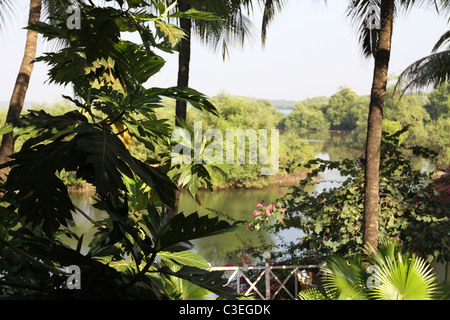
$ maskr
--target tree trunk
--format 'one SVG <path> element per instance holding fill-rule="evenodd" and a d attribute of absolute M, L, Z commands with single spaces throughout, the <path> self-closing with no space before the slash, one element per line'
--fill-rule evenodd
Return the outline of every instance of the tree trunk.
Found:
<path fill-rule="evenodd" d="M 375 54 L 375 61 L 374 72 L 369 111 L 366 147 L 366 153 L 364 213 L 364 244 L 373 248 L 377 248 L 378 244 L 379 206 L 379 184 L 380 158 L 382 127 L 384 100 L 385 101 L 392 37 L 394 18 L 394 5 L 395 0 L 383 0 L 381 3 L 381 25 L 380 36 L 377 50 Z"/>
<path fill-rule="evenodd" d="M 28 30 L 26 40 L 25 50 L 23 58 L 10 101 L 10 103 L 6 119 L 6 123 L 19 119 L 22 111 L 29 83 L 33 68 L 33 61 L 36 55 L 38 33 L 36 31 Z M 3 135 L 0 147 L 0 163 L 2 164 L 9 161 L 9 157 L 14 151 L 14 144 L 12 132 Z M 28 24 L 38 22 L 40 18 L 42 2 L 41 0 L 30 0 L 30 6 Z M 9 171 L 9 168 L 5 168 L 0 171 L 0 176 L 3 180 Z"/>
<path fill-rule="evenodd" d="M 186 32 L 186 37 L 181 41 L 181 45 L 179 54 L 179 58 L 177 86 L 184 87 L 188 87 L 189 83 L 189 70 L 191 50 L 191 39 L 190 39 L 192 23 L 190 19 L 186 19 L 182 18 L 180 21 L 180 27 Z M 182 121 L 185 122 L 187 115 L 187 103 L 183 101 L 176 100 L 176 118 L 175 120 L 176 126 L 180 126 Z M 181 195 L 179 190 L 175 190 L 175 201 L 174 208 L 168 208 L 167 213 L 171 218 L 178 213 L 179 201 Z M 190 9 L 190 4 L 189 6 L 188 0 L 179 0 L 178 3 L 180 12 L 184 12 Z"/>
<path fill-rule="evenodd" d="M 180 27 L 186 32 L 186 36 L 181 42 L 181 46 L 179 54 L 179 58 L 177 86 L 186 87 L 189 85 L 189 70 L 191 51 L 191 39 L 190 39 L 192 23 L 190 19 L 186 19 L 182 18 L 180 21 Z M 178 120 L 186 121 L 187 105 L 185 101 L 176 100 L 176 122 L 178 126 L 180 124 Z M 190 6 L 187 0 L 179 0 L 179 11 L 184 12 L 190 9 Z"/>

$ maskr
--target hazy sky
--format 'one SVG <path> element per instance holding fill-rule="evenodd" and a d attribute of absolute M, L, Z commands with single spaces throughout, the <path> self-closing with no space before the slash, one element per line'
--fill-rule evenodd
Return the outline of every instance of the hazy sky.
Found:
<path fill-rule="evenodd" d="M 215 53 L 197 41 L 193 43 L 190 78 L 190 87 L 211 96 L 223 90 L 232 94 L 270 99 L 302 100 L 314 96 L 330 96 L 342 86 L 348 87 L 360 94 L 369 94 L 373 74 L 373 59 L 364 59 L 358 47 L 356 31 L 344 13 L 349 0 L 329 0 L 327 5 L 320 1 L 306 0 L 289 0 L 287 5 L 270 26 L 266 45 L 263 49 L 259 36 L 260 22 L 260 13 L 255 14 L 254 18 L 256 34 L 254 41 L 248 43 L 242 48 L 233 48 L 228 59 L 224 62 L 220 53 Z M 398 74 L 411 63 L 428 54 L 438 39 L 448 28 L 447 19 L 438 16 L 432 8 L 425 8 L 412 10 L 407 16 L 401 14 L 395 23 L 390 72 Z M 20 29 L 26 24 L 27 4 L 25 0 L 20 15 L 0 36 L 0 59 L 1 63 L 0 92 L 0 101 L 9 100 L 21 61 L 25 42 L 25 31 Z M 46 84 L 47 76 L 47 67 L 40 63 L 35 66 L 26 100 L 30 102 L 54 102 L 63 94 L 70 94 L 70 90 Z M 158 75 L 149 82 L 148 86 L 166 87 L 176 85 L 177 65 L 177 55 L 166 56 L 167 64 Z M 44 42 L 39 41 L 38 54 L 50 50 Z"/>

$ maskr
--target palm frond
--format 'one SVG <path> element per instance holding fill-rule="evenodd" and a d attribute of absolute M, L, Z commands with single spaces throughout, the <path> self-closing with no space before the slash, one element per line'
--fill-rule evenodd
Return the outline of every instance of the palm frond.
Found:
<path fill-rule="evenodd" d="M 62 15 L 60 14 L 64 12 L 72 5 L 76 5 L 79 3 L 75 0 L 44 0 L 43 2 L 42 13 L 42 17 L 46 19 L 49 17 L 52 17 Z"/>
<path fill-rule="evenodd" d="M 392 260 L 389 256 L 385 256 L 378 254 L 375 259 L 379 267 L 378 276 L 380 284 L 374 287 L 372 294 L 375 299 L 386 300 L 428 300 L 432 299 L 436 286 L 435 277 L 432 273 L 432 270 L 424 259 L 414 256 L 411 258 L 407 255 L 398 254 L 396 258 Z"/>
<path fill-rule="evenodd" d="M 270 23 L 274 18 L 277 11 L 281 11 L 285 3 L 284 0 L 265 0 L 264 3 L 264 8 L 262 24 L 261 33 L 261 37 L 263 44 L 265 43 L 267 34 L 267 30 Z"/>
<path fill-rule="evenodd" d="M 395 91 L 399 89 L 400 83 L 404 82 L 408 83 L 402 89 L 401 87 L 402 94 L 410 89 L 427 88 L 437 88 L 450 79 L 450 48 L 443 51 L 437 52 L 416 61 L 410 65 L 400 74 L 399 79 L 395 87 Z"/>
<path fill-rule="evenodd" d="M 49 24 L 54 25 L 56 20 L 53 18 L 63 16 L 70 6 L 76 5 L 79 3 L 75 0 L 44 0 L 42 10 L 42 17 L 41 21 L 47 21 Z M 48 42 L 49 47 L 50 51 L 59 51 L 57 50 L 63 48 L 68 45 L 68 41 L 64 39 L 55 39 Z"/>
<path fill-rule="evenodd" d="M 235 0 L 221 1 L 208 0 L 210 1 L 191 1 L 191 6 L 198 10 L 214 13 L 218 19 L 206 21 L 204 20 L 193 20 L 193 31 L 203 43 L 211 47 L 216 52 L 221 50 L 224 60 L 229 54 L 229 48 L 242 46 L 245 41 L 249 40 L 253 40 L 256 32 L 253 24 L 246 14 L 250 12 L 251 3 L 248 1 Z"/>
<path fill-rule="evenodd" d="M 374 56 L 378 44 L 379 34 L 379 30 L 378 26 L 374 26 L 374 19 L 380 12 L 381 0 L 350 0 L 347 9 L 347 16 L 355 27 L 361 49 L 364 56 L 367 57 Z M 434 6 L 437 12 L 447 12 L 450 5 L 448 0 L 435 0 L 431 1 L 421 0 L 401 0 L 395 2 L 394 11 L 394 20 L 402 11 L 405 15 L 413 8 L 424 6 Z"/>
<path fill-rule="evenodd" d="M 325 274 L 324 287 L 328 294 L 339 300 L 367 300 L 368 298 L 364 290 L 364 281 L 367 276 L 361 268 L 361 261 L 358 259 L 346 259 L 343 257 L 336 255 L 327 259 L 327 265 L 324 269 Z"/>
<path fill-rule="evenodd" d="M 410 65 L 401 73 L 395 86 L 395 91 L 401 89 L 401 97 L 408 89 L 431 88 L 437 88 L 450 79 L 450 29 L 441 36 L 432 49 L 432 53 L 431 54 L 416 61 Z M 433 0 L 432 2 L 426 1 L 416 1 L 420 4 L 426 3 L 433 4 L 436 10 L 440 14 L 448 14 L 450 11 L 450 1 L 446 0 Z M 412 0 L 403 0 L 411 5 Z"/>
<path fill-rule="evenodd" d="M 15 15 L 15 13 L 17 1 L 9 0 L 1 0 L 0 3 L 0 32 L 4 32 L 5 26 Z"/>
<path fill-rule="evenodd" d="M 252 21 L 247 17 L 243 15 L 238 15 L 238 16 L 212 22 L 205 24 L 196 23 L 195 26 L 194 33 L 198 35 L 201 42 L 212 48 L 214 52 L 220 51 L 224 59 L 229 55 L 229 47 L 239 47 L 243 45 L 245 41 L 249 39 L 251 40 L 255 39 L 255 30 Z"/>
<path fill-rule="evenodd" d="M 376 21 L 373 21 L 380 12 L 381 0 L 351 0 L 347 8 L 347 14 L 355 28 L 358 35 L 358 39 L 362 52 L 365 57 L 375 56 L 374 55 L 378 46 L 379 34 L 379 29 L 376 25 Z"/>
<path fill-rule="evenodd" d="M 302 299 L 340 299 L 360 300 L 364 299 L 377 300 L 426 300 L 444 297 L 448 296 L 448 288 L 443 287 L 438 284 L 430 266 L 424 259 L 404 250 L 400 243 L 391 239 L 380 239 L 377 249 L 367 248 L 364 256 L 357 255 L 345 258 L 341 256 L 332 256 L 328 258 L 326 267 L 322 268 L 324 272 L 323 282 L 323 289 L 305 292 L 298 296 Z"/>
<path fill-rule="evenodd" d="M 447 31 L 447 32 L 442 35 L 435 45 L 432 50 L 432 52 L 436 52 L 448 42 L 450 41 L 450 30 Z"/>

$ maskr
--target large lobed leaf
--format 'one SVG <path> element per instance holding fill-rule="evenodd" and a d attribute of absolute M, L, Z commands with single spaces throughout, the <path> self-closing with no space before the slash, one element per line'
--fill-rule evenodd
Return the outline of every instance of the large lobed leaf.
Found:
<path fill-rule="evenodd" d="M 76 172 L 77 176 L 94 185 L 104 208 L 111 215 L 118 214 L 114 220 L 120 220 L 120 216 L 126 217 L 128 211 L 124 209 L 119 200 L 121 196 L 120 190 L 127 191 L 123 181 L 123 175 L 132 178 L 136 175 L 145 184 L 152 189 L 162 202 L 169 206 L 173 206 L 175 184 L 158 168 L 152 167 L 133 157 L 118 137 L 106 127 L 81 121 L 63 134 L 57 135 L 60 123 L 52 117 L 46 118 L 40 117 L 41 123 L 37 131 L 42 133 L 38 138 L 28 140 L 24 149 L 12 155 L 12 160 L 4 165 L 12 167 L 4 187 L 7 196 L 17 194 L 13 201 L 13 205 L 18 208 L 19 214 L 24 217 L 26 222 L 35 225 L 42 223 L 47 235 L 51 235 L 58 229 L 60 224 L 66 225 L 66 220 L 72 220 L 71 212 L 74 208 L 64 184 L 58 177 L 58 173 L 63 170 Z M 51 137 L 57 137 L 53 142 Z"/>
<path fill-rule="evenodd" d="M 184 213 L 179 213 L 167 222 L 159 231 L 156 241 L 156 250 L 159 251 L 163 250 L 179 243 L 205 237 L 219 234 L 235 230 L 236 225 L 232 225 L 226 221 L 220 220 L 217 217 L 211 218 L 207 216 L 199 216 L 197 212 L 196 212 L 186 216 Z"/>

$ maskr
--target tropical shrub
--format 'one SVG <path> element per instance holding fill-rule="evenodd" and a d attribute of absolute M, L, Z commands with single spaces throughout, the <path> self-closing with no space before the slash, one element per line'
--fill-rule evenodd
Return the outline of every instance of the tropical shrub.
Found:
<path fill-rule="evenodd" d="M 311 104 L 305 104 L 300 102 L 300 103 L 295 104 L 293 110 L 286 117 L 284 124 L 287 130 L 324 130 L 329 129 L 330 126 L 325 117 L 319 105 Z"/>
<path fill-rule="evenodd" d="M 321 270 L 321 284 L 317 287 L 300 291 L 299 298 L 305 300 L 424 300 L 445 299 L 448 295 L 448 288 L 439 284 L 431 268 L 423 258 L 403 250 L 401 243 L 393 239 L 379 242 L 379 248 L 375 250 L 366 248 L 364 255 L 345 257 L 338 255 L 332 255 L 326 259 L 326 265 Z"/>
<path fill-rule="evenodd" d="M 308 165 L 312 168 L 307 177 L 301 181 L 300 186 L 294 187 L 275 202 L 275 206 L 270 208 L 270 215 L 261 214 L 257 216 L 248 227 L 253 230 L 264 229 L 275 233 L 292 228 L 298 229 L 299 242 L 290 244 L 287 252 L 293 260 L 303 256 L 308 252 L 314 252 L 316 259 L 320 260 L 332 254 L 352 255 L 361 252 L 363 243 L 363 234 L 364 222 L 362 214 L 363 210 L 364 156 L 355 160 L 329 161 L 318 159 L 311 160 Z M 403 153 L 404 149 L 429 158 L 437 154 L 423 148 L 415 147 L 411 150 L 399 144 L 399 139 L 407 128 L 390 135 L 384 134 L 382 148 L 382 159 L 380 175 L 380 201 L 379 230 L 380 237 L 400 238 L 408 249 L 430 261 L 448 261 L 450 257 L 448 233 L 450 229 L 449 215 L 450 203 L 442 200 L 448 197 L 448 179 L 448 175 L 444 175 L 439 181 L 433 178 L 437 172 L 444 172 L 444 167 L 427 174 L 413 168 L 408 157 Z M 335 187 L 321 190 L 320 181 L 315 179 L 324 171 L 338 169 L 343 179 Z"/>

